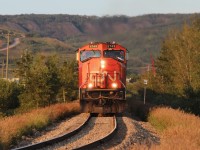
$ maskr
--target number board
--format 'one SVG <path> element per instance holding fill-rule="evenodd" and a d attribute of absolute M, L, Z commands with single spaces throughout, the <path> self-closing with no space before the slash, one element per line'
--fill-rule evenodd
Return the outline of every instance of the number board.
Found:
<path fill-rule="evenodd" d="M 98 45 L 94 44 L 90 44 L 89 47 L 90 48 L 98 48 Z"/>
<path fill-rule="evenodd" d="M 117 46 L 114 44 L 111 44 L 107 45 L 107 48 L 115 48 Z"/>

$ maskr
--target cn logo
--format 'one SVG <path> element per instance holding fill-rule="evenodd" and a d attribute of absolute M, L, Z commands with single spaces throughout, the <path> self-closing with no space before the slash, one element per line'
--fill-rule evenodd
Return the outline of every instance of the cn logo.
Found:
<path fill-rule="evenodd" d="M 117 77 L 117 73 L 115 70 L 114 73 L 113 78 L 110 74 L 109 75 L 107 71 L 103 71 L 100 75 L 99 71 L 91 71 L 90 74 L 90 81 L 96 81 L 97 76 L 96 75 L 98 74 L 100 78 L 101 79 L 97 79 L 99 83 L 100 82 L 103 82 L 105 80 L 105 76 L 108 76 L 109 79 L 114 82 L 115 80 L 116 82 Z"/>

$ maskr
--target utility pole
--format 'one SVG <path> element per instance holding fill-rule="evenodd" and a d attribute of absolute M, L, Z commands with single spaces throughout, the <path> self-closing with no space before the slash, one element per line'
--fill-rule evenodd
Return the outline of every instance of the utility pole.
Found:
<path fill-rule="evenodd" d="M 9 47 L 10 37 L 10 33 L 8 31 L 7 38 L 7 53 L 6 66 L 6 79 L 8 79 L 8 61 L 9 55 L 8 57 L 9 53 Z"/>
<path fill-rule="evenodd" d="M 146 88 L 148 81 L 147 79 L 144 79 L 144 106 L 146 103 Z"/>
<path fill-rule="evenodd" d="M 4 78 L 4 59 L 2 62 L 2 78 Z"/>

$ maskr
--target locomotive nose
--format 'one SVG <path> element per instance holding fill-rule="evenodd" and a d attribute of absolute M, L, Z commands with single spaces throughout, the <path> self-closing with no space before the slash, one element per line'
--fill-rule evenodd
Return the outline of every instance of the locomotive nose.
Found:
<path fill-rule="evenodd" d="M 102 70 L 104 67 L 105 69 L 105 60 L 101 60 L 100 62 Z"/>

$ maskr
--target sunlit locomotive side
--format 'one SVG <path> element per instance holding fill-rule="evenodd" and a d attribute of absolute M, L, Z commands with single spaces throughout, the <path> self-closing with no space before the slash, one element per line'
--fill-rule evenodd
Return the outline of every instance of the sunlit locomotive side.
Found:
<path fill-rule="evenodd" d="M 99 42 L 94 43 L 90 43 L 82 47 L 77 50 L 77 56 L 79 72 L 79 96 L 81 108 L 82 112 L 97 113 L 120 113 L 124 111 L 126 102 L 126 77 L 127 55 L 127 49 L 120 45 L 114 42 L 110 43 L 110 42 L 105 43 Z"/>

